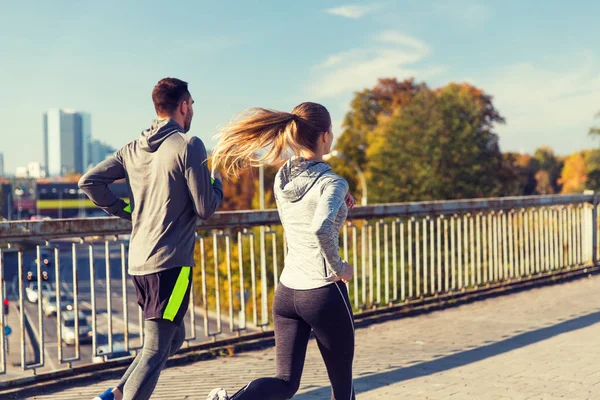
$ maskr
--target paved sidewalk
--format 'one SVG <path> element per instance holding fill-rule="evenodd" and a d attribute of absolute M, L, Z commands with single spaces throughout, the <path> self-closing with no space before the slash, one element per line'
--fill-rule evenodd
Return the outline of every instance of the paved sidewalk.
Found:
<path fill-rule="evenodd" d="M 382 323 L 356 330 L 355 385 L 358 399 L 552 399 L 557 398 L 580 399 L 600 399 L 600 275 L 571 282 L 500 297 L 429 314 Z M 163 372 L 153 399 L 204 399 L 209 389 L 219 385 L 233 391 L 254 378 L 274 374 L 274 348 L 169 368 Z M 293 399 L 302 400 L 329 399 L 331 394 L 324 366 L 313 340 L 310 345 L 300 391 Z M 49 393 L 29 398 L 42 399 L 89 399 L 117 381 L 111 380 L 66 389 L 61 393 Z"/>

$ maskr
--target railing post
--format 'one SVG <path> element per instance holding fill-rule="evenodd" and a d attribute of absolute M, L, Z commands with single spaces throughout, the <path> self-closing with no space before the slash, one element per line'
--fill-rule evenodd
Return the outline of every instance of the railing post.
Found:
<path fill-rule="evenodd" d="M 593 205 L 592 214 L 592 262 L 595 267 L 598 263 L 598 206 L 600 198 L 600 194 L 593 194 L 592 207 Z"/>

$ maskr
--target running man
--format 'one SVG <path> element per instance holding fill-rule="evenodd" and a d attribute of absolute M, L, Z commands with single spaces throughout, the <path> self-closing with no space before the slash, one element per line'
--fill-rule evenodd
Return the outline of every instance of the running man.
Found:
<path fill-rule="evenodd" d="M 143 347 L 115 388 L 111 388 L 94 399 L 101 400 L 144 400 L 150 398 L 163 368 L 169 356 L 175 354 L 184 341 L 185 331 L 183 319 L 188 307 L 194 260 L 195 237 L 197 218 L 208 219 L 216 212 L 223 198 L 222 182 L 217 178 L 212 178 L 206 163 L 207 155 L 203 142 L 197 137 L 188 135 L 193 115 L 193 101 L 186 82 L 172 77 L 159 80 L 151 95 L 158 118 L 138 139 L 127 144 L 112 157 L 100 163 L 82 177 L 78 185 L 96 205 L 108 213 L 133 222 L 130 240 L 128 272 L 132 277 L 145 321 Z M 130 194 L 130 204 L 115 196 L 107 185 L 124 177 L 127 182 Z"/>

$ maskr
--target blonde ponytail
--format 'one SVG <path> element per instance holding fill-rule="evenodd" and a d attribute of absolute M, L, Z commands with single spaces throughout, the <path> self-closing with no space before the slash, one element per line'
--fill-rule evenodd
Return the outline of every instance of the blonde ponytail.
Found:
<path fill-rule="evenodd" d="M 322 106 L 315 103 L 302 103 L 290 113 L 261 108 L 254 108 L 247 110 L 222 129 L 216 136 L 219 140 L 212 154 L 212 170 L 221 170 L 225 176 L 239 176 L 239 171 L 245 168 L 273 162 L 281 158 L 284 153 L 289 150 L 294 154 L 299 155 L 303 149 L 314 150 L 319 135 L 329 129 L 331 122 L 328 111 Z"/>

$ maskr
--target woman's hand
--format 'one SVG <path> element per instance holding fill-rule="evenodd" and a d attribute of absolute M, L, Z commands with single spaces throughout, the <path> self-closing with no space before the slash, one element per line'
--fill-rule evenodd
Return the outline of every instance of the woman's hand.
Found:
<path fill-rule="evenodd" d="M 348 191 L 345 196 L 345 202 L 348 208 L 351 209 L 355 206 L 356 202 L 356 201 L 353 197 Z"/>
<path fill-rule="evenodd" d="M 354 273 L 354 265 L 350 264 L 343 260 L 344 268 L 343 272 L 339 275 L 338 276 L 344 283 L 348 283 L 351 279 Z"/>

